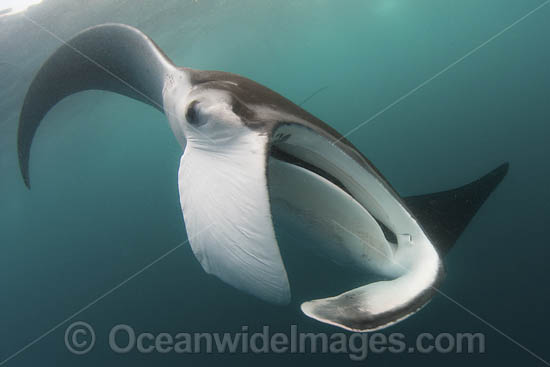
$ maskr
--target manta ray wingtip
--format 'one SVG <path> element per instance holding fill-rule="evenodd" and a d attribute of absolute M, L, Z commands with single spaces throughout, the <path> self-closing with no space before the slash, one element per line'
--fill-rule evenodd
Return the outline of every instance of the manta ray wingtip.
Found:
<path fill-rule="evenodd" d="M 510 164 L 509 162 L 505 162 L 501 164 L 501 165 L 494 169 L 492 173 L 497 176 L 502 177 L 506 176 L 509 170 Z"/>
<path fill-rule="evenodd" d="M 61 46 L 42 64 L 28 88 L 19 117 L 17 144 L 21 171 L 25 185 L 30 189 L 29 174 L 29 164 L 31 145 L 36 132 L 45 116 L 58 102 L 72 94 L 88 90 L 103 90 L 121 94 L 145 103 L 163 112 L 163 87 L 168 75 L 176 70 L 172 62 L 150 38 L 135 28 L 121 24 L 111 23 L 91 27 L 79 33 Z"/>

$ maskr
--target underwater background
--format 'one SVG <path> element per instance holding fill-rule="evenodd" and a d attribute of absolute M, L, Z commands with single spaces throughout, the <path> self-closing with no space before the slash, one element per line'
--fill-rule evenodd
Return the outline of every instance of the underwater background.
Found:
<path fill-rule="evenodd" d="M 550 8 L 542 0 L 369 0 L 237 1 L 211 0 L 183 1 L 102 0 L 86 1 L 46 0 L 23 13 L 0 16 L 0 363 L 7 366 L 56 365 L 102 366 L 251 365 L 273 366 L 420 365 L 424 366 L 541 365 L 545 364 L 489 325 L 494 327 L 546 360 L 550 360 L 549 309 L 550 132 Z M 272 331 L 288 332 L 290 325 L 298 325 L 301 332 L 342 332 L 307 317 L 299 309 L 301 302 L 351 289 L 338 287 L 350 276 L 293 253 L 291 279 L 323 279 L 310 293 L 303 284 L 288 307 L 273 306 L 235 290 L 203 271 L 188 245 L 176 247 L 187 239 L 178 199 L 177 172 L 181 151 L 163 114 L 142 103 L 107 92 L 87 91 L 62 100 L 46 117 L 33 143 L 31 165 L 32 190 L 26 190 L 18 170 L 16 146 L 17 123 L 25 92 L 38 68 L 61 43 L 87 27 L 107 22 L 127 23 L 147 33 L 177 65 L 240 73 L 279 92 L 303 107 L 344 134 L 383 110 L 347 138 L 366 155 L 403 196 L 444 190 L 471 182 L 503 162 L 510 162 L 510 173 L 482 207 L 445 260 L 447 276 L 440 289 L 465 309 L 439 294 L 419 313 L 381 332 L 400 332 L 412 338 L 421 333 L 484 333 L 486 353 L 371 353 L 365 361 L 355 363 L 346 354 L 205 354 L 115 353 L 108 348 L 107 334 L 114 325 L 125 323 L 142 332 L 239 332 L 244 324 L 253 332 L 268 324 Z M 84 356 L 71 354 L 63 343 L 66 326 L 79 319 L 93 325 L 97 338 L 95 349 Z"/>

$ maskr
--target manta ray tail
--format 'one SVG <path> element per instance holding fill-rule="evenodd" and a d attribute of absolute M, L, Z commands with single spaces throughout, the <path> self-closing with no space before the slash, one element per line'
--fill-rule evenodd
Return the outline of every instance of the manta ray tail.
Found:
<path fill-rule="evenodd" d="M 105 90 L 121 94 L 149 104 L 163 112 L 162 92 L 165 80 L 175 66 L 153 42 L 146 35 L 131 27 L 119 24 L 106 24 L 84 30 L 62 46 L 44 63 L 32 82 L 26 95 L 20 117 L 18 133 L 18 152 L 20 168 L 26 185 L 30 188 L 29 171 L 29 158 L 32 141 L 39 124 L 48 111 L 58 102 L 69 95 L 86 90 Z"/>

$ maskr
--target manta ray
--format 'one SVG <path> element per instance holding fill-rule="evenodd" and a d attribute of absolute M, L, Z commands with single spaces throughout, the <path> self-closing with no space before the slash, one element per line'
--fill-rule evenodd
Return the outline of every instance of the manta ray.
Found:
<path fill-rule="evenodd" d="M 175 66 L 153 41 L 139 30 L 123 24 L 104 24 L 84 30 L 54 52 L 40 68 L 27 92 L 21 112 L 18 130 L 18 158 L 24 182 L 30 189 L 29 164 L 31 145 L 36 131 L 47 112 L 63 98 L 84 90 L 101 90 L 119 93 L 150 105 L 165 114 L 175 137 L 183 149 L 178 174 L 179 197 L 189 243 L 195 256 L 204 270 L 232 286 L 268 302 L 284 305 L 291 301 L 291 289 L 273 223 L 274 208 L 287 221 L 316 234 L 315 251 L 325 254 L 341 264 L 382 276 L 386 280 L 376 281 L 334 296 L 303 302 L 300 307 L 306 315 L 319 321 L 353 331 L 369 331 L 387 327 L 417 312 L 436 294 L 444 276 L 443 258 L 481 206 L 507 173 L 508 164 L 504 163 L 481 178 L 464 186 L 440 192 L 403 198 L 366 157 L 336 130 L 273 90 L 243 76 L 221 71 L 208 71 Z"/>

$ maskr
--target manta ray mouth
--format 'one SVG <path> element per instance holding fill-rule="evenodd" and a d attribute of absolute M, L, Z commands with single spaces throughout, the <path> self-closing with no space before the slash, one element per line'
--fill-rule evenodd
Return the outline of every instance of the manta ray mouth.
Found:
<path fill-rule="evenodd" d="M 275 145 L 272 144 L 270 154 L 272 158 L 294 165 L 301 167 L 323 178 L 337 186 L 349 195 L 353 197 L 353 195 L 339 179 L 325 170 L 296 156 L 284 151 Z M 380 220 L 374 216 L 373 217 L 380 227 L 387 241 L 395 246 L 398 243 L 396 234 Z"/>
<path fill-rule="evenodd" d="M 342 182 L 337 178 L 324 170 L 293 155 L 286 152 L 274 145 L 273 145 L 271 149 L 271 157 L 306 169 L 326 179 L 334 184 L 340 188 L 351 196 L 351 194 Z"/>

